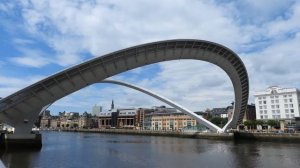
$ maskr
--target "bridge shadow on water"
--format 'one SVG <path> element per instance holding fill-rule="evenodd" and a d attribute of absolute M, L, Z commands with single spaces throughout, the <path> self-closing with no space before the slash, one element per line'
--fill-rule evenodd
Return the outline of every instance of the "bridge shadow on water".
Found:
<path fill-rule="evenodd" d="M 33 161 L 32 159 L 37 157 L 41 150 L 42 149 L 18 149 L 12 148 L 14 149 L 1 149 L 0 152 L 0 157 L 2 162 L 6 167 L 11 168 L 20 168 L 20 167 L 24 168 L 28 168 L 33 167 L 32 162 Z M 0 162 L 0 166 L 1 168 L 1 164 Z"/>

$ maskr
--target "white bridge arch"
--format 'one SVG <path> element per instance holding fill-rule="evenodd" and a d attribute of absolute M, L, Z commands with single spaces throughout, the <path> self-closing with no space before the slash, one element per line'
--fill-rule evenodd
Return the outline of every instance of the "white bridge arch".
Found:
<path fill-rule="evenodd" d="M 248 75 L 245 66 L 239 57 L 231 50 L 219 44 L 207 41 L 199 40 L 168 40 L 140 45 L 114 52 L 82 63 L 57 73 L 33 84 L 11 95 L 0 100 L 0 122 L 4 122 L 13 126 L 17 129 L 15 133 L 25 133 L 30 131 L 34 121 L 43 107 L 49 104 L 89 85 L 96 83 L 119 73 L 146 65 L 169 60 L 190 59 L 206 61 L 216 65 L 223 69 L 231 79 L 234 88 L 235 96 L 235 102 L 233 116 L 231 120 L 224 126 L 223 130 L 230 128 L 235 128 L 242 120 L 247 106 L 249 90 Z"/>
<path fill-rule="evenodd" d="M 223 130 L 214 124 L 193 112 L 179 104 L 174 102 L 173 101 L 154 92 L 144 88 L 140 87 L 136 85 L 130 84 L 125 82 L 114 80 L 104 80 L 100 83 L 110 83 L 120 85 L 131 88 L 144 93 L 153 97 L 173 107 L 190 116 L 195 119 L 196 119 L 196 121 L 205 126 L 209 128 L 211 131 L 216 132 L 221 132 L 225 131 Z"/>

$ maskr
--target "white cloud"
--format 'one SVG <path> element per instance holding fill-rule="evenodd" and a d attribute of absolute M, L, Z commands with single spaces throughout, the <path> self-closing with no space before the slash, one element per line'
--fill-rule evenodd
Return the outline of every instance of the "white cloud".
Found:
<path fill-rule="evenodd" d="M 34 41 L 27 39 L 19 38 L 17 38 L 12 41 L 17 45 L 23 45 L 21 46 L 26 45 L 34 44 Z"/>
<path fill-rule="evenodd" d="M 217 42 L 233 47 L 238 47 L 240 43 L 248 41 L 248 36 L 243 34 L 231 18 L 226 17 L 226 11 L 209 1 L 199 1 L 191 0 L 187 3 L 179 0 L 175 1 L 163 1 L 159 3 L 152 1 L 145 2 L 135 1 L 98 1 L 83 3 L 80 1 L 39 1 L 24 4 L 23 16 L 28 31 L 44 39 L 53 49 L 59 53 L 57 57 L 62 57 L 59 55 L 77 55 L 80 59 L 79 52 L 86 51 L 93 55 L 98 56 L 102 54 L 133 45 L 151 41 L 175 38 L 190 38 L 211 40 Z M 218 29 L 222 26 L 222 30 Z M 239 37 L 239 41 L 235 40 Z"/>
<path fill-rule="evenodd" d="M 44 66 L 45 65 L 49 64 L 52 61 L 50 60 L 49 60 L 43 51 L 37 50 L 30 48 L 32 49 L 24 48 L 19 48 L 19 49 L 23 55 L 22 56 L 14 57 L 10 58 L 11 62 L 21 65 L 30 67 L 34 67 L 39 68 Z"/>
<path fill-rule="evenodd" d="M 40 80 L 44 78 L 44 76 L 36 75 L 31 76 L 27 76 L 22 78 L 11 77 L 5 76 L 0 75 L 0 97 L 4 97 L 8 96 L 13 93 Z"/>
<path fill-rule="evenodd" d="M 300 87 L 298 80 L 300 73 L 298 66 L 300 50 L 298 46 L 300 42 L 299 38 L 300 26 L 299 20 L 300 16 L 300 3 L 296 1 L 267 0 L 263 1 L 231 1 L 227 3 L 217 1 L 175 0 L 153 1 L 133 1 L 129 0 L 97 1 L 68 1 L 64 0 L 58 1 L 35 0 L 29 1 L 21 0 L 23 28 L 28 35 L 42 41 L 55 52 L 54 57 L 41 51 L 37 52 L 22 51 L 24 55 L 12 58 L 13 62 L 33 67 L 41 67 L 52 63 L 64 66 L 69 66 L 83 61 L 86 57 L 82 52 L 97 56 L 137 44 L 167 39 L 182 38 L 202 39 L 220 43 L 232 49 L 240 55 L 246 66 L 249 73 L 251 94 L 254 90 L 261 90 L 270 85 L 275 84 L 286 87 Z M 233 99 L 232 85 L 226 74 L 218 68 L 209 64 L 190 61 L 173 61 L 159 64 L 159 69 L 154 76 L 148 77 L 146 68 L 139 68 L 130 72 L 130 78 L 124 73 L 114 78 L 137 84 L 161 94 L 193 110 L 200 110 L 208 107 L 227 106 Z M 80 96 L 71 96 L 61 100 L 61 107 L 65 105 L 80 107 L 91 106 L 96 103 L 109 104 L 112 97 L 122 106 L 152 105 L 158 102 L 140 93 L 121 87 L 109 87 L 104 89 L 97 87 L 90 87 L 74 94 L 80 94 Z M 99 90 L 104 96 L 93 97 Z M 20 39 L 17 43 L 27 46 Z"/>

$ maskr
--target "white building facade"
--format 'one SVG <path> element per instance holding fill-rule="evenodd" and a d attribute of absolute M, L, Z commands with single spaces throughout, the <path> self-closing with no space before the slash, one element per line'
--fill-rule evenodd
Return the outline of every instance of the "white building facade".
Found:
<path fill-rule="evenodd" d="M 280 119 L 289 120 L 294 119 L 294 117 L 299 117 L 299 110 L 300 94 L 298 89 L 296 88 L 281 88 L 276 86 L 272 86 L 267 89 L 268 90 L 256 92 L 254 93 L 255 101 L 256 115 L 256 119 L 261 120 L 271 120 L 269 119 L 276 120 Z"/>
<path fill-rule="evenodd" d="M 92 116 L 100 116 L 100 114 L 102 111 L 102 106 L 98 106 L 96 105 L 92 107 L 92 114 L 91 112 Z"/>

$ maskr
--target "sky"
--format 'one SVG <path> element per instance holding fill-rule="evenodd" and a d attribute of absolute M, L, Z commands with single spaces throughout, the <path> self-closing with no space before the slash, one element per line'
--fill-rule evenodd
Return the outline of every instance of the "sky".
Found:
<path fill-rule="evenodd" d="M 246 66 L 249 75 L 250 89 L 249 103 L 254 102 L 253 92 L 264 90 L 269 86 L 292 87 L 300 88 L 300 1 L 294 0 L 166 0 L 54 0 L 0 0 L 0 97 L 5 97 L 50 75 L 95 57 L 132 46 L 150 42 L 173 39 L 196 39 L 212 41 L 228 47 L 237 53 Z M 162 95 L 194 111 L 204 110 L 208 108 L 228 106 L 234 99 L 233 87 L 229 78 L 223 70 L 216 66 L 206 62 L 191 60 L 163 62 L 142 67 L 116 75 L 110 78 L 138 85 Z M 99 105 L 109 110 L 113 98 L 116 108 L 137 107 L 148 107 L 165 105 L 163 103 L 138 91 L 111 84 L 94 84 L 69 95 L 57 101 L 49 108 L 54 115 L 61 111 L 90 112 L 93 105 Z"/>

